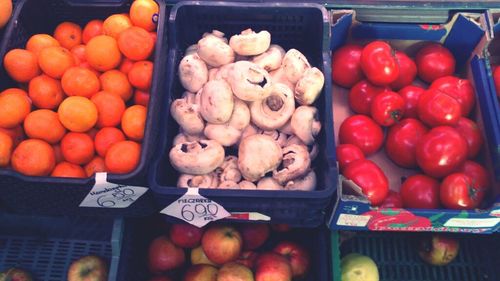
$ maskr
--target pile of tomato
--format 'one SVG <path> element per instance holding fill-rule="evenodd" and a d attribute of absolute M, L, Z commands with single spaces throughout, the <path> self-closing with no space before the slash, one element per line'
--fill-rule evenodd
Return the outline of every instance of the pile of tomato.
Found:
<path fill-rule="evenodd" d="M 374 41 L 364 46 L 352 44 L 343 45 L 332 56 L 332 77 L 334 82 L 343 88 L 349 88 L 348 103 L 353 114 L 343 121 L 338 132 L 337 157 L 342 174 L 359 186 L 373 206 L 434 209 L 438 208 L 461 209 L 473 209 L 479 207 L 489 189 L 489 176 L 487 170 L 477 160 L 483 145 L 483 136 L 475 121 L 469 119 L 475 106 L 475 91 L 470 81 L 454 76 L 456 62 L 452 53 L 440 43 L 425 43 L 413 59 L 405 53 L 394 49 L 387 42 Z M 401 192 L 390 191 L 388 178 L 383 170 L 374 161 L 367 159 L 383 148 L 387 157 L 400 167 L 413 169 L 414 173 L 403 181 L 400 187 L 391 187 Z"/>

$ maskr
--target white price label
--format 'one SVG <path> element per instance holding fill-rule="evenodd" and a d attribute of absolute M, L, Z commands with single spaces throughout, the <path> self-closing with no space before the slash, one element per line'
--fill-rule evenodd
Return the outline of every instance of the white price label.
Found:
<path fill-rule="evenodd" d="M 141 197 L 149 189 L 145 187 L 133 186 L 111 183 L 107 181 L 107 173 L 96 173 L 95 177 L 96 181 L 92 189 L 83 200 L 79 206 L 84 207 L 116 208 L 127 208 Z"/>
<path fill-rule="evenodd" d="M 500 223 L 500 218 L 491 218 L 477 219 L 455 218 L 451 218 L 443 225 L 446 227 L 465 227 L 478 228 L 493 227 Z"/>
<path fill-rule="evenodd" d="M 198 188 L 187 188 L 187 192 L 182 196 L 171 204 L 162 210 L 161 213 L 181 219 L 197 227 L 202 227 L 209 223 L 209 222 L 219 220 L 231 216 L 231 214 L 225 210 L 223 206 L 207 198 L 200 195 Z"/>
<path fill-rule="evenodd" d="M 337 225 L 344 226 L 365 227 L 368 223 L 371 217 L 372 216 L 362 215 L 342 214 L 340 214 L 337 223 Z"/>

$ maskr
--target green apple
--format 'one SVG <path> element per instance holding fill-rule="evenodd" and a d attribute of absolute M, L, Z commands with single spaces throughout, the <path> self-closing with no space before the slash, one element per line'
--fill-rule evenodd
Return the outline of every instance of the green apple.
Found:
<path fill-rule="evenodd" d="M 370 257 L 355 253 L 351 253 L 344 257 L 341 261 L 341 281 L 379 281 L 379 274 L 378 269 L 376 264 Z"/>

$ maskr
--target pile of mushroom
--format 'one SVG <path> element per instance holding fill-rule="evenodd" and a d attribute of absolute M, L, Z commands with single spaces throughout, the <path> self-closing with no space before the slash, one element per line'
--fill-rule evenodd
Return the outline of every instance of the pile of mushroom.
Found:
<path fill-rule="evenodd" d="M 316 175 L 311 165 L 318 152 L 315 138 L 321 130 L 317 109 L 312 105 L 318 97 L 324 85 L 324 76 L 320 70 L 310 65 L 306 57 L 296 49 L 285 50 L 277 45 L 271 45 L 271 35 L 268 31 L 255 32 L 248 28 L 228 40 L 223 33 L 215 30 L 211 33 L 206 33 L 198 43 L 189 47 L 179 65 L 179 78 L 186 92 L 171 104 L 171 114 L 180 126 L 180 132 L 175 138 L 169 154 L 171 164 L 181 174 L 176 186 L 221 189 L 296 190 L 310 191 L 316 188 Z M 237 155 L 225 155 L 228 147 L 237 147 Z"/>

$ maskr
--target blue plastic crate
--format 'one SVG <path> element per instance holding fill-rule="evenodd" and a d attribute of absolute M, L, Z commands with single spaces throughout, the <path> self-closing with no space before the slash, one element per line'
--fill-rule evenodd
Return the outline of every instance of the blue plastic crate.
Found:
<path fill-rule="evenodd" d="M 35 280 L 52 281 L 66 280 L 67 272 L 71 263 L 78 258 L 88 255 L 96 255 L 102 257 L 110 268 L 109 281 L 115 281 L 117 264 L 120 253 L 120 249 L 113 242 L 121 239 L 123 220 L 81 218 L 66 218 L 23 216 L 0 213 L 0 252 L 0 271 L 13 267 L 22 268 L 32 273 Z"/>
<path fill-rule="evenodd" d="M 172 8 L 169 23 L 169 51 L 168 72 L 165 83 L 166 97 L 162 99 L 153 98 L 151 103 L 160 103 L 164 105 L 160 124 L 161 132 L 159 144 L 152 166 L 149 181 L 157 203 L 164 208 L 185 193 L 187 189 L 175 187 L 178 175 L 169 162 L 168 155 L 173 139 L 180 129 L 168 110 L 170 103 L 181 96 L 183 90 L 177 75 L 178 65 L 183 56 L 183 51 L 190 45 L 197 42 L 205 32 L 217 29 L 229 36 L 236 34 L 247 28 L 258 30 L 267 30 L 271 33 L 273 43 L 281 45 L 285 49 L 295 48 L 304 53 L 311 63 L 323 71 L 325 78 L 325 86 L 321 95 L 314 105 L 318 108 L 322 127 L 321 133 L 317 138 L 319 146 L 319 154 L 313 165 L 318 178 L 317 190 L 311 192 L 295 191 L 214 190 L 200 190 L 200 194 L 217 202 L 230 212 L 234 211 L 245 212 L 258 212 L 271 217 L 272 222 L 288 223 L 299 226 L 317 226 L 324 222 L 324 210 L 330 201 L 336 187 L 337 179 L 335 152 L 334 148 L 331 97 L 331 71 L 329 45 L 329 22 L 326 10 L 321 6 L 314 4 L 259 3 L 261 4 L 225 2 L 181 2 Z"/>
<path fill-rule="evenodd" d="M 25 214 L 54 215 L 107 216 L 141 216 L 152 214 L 155 210 L 150 191 L 127 209 L 82 208 L 78 207 L 90 190 L 94 183 L 94 177 L 81 179 L 24 176 L 11 170 L 5 169 L 0 169 L 0 201 L 8 211 Z M 27 41 L 32 35 L 39 33 L 47 33 L 52 34 L 56 26 L 63 21 L 71 21 L 83 26 L 92 19 L 104 19 L 113 14 L 128 12 L 132 0 L 97 0 L 93 1 L 75 0 L 22 0 L 17 3 L 13 18 L 7 27 L 5 37 L 0 46 L 0 58 L 4 57 L 5 53 L 14 48 L 24 48 Z M 140 162 L 137 168 L 130 173 L 121 175 L 113 174 L 108 175 L 109 182 L 132 185 L 147 186 L 147 171 L 156 141 L 158 132 L 156 124 L 161 105 L 157 103 L 149 103 L 148 112 Z M 158 1 L 160 8 L 159 26 L 154 63 L 154 68 L 152 88 L 150 93 L 152 97 L 162 94 L 158 82 L 165 76 L 164 69 L 166 62 L 166 44 L 165 29 L 163 23 L 168 13 L 163 1 Z M 6 73 L 0 59 L 0 90 L 18 86 Z"/>

